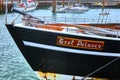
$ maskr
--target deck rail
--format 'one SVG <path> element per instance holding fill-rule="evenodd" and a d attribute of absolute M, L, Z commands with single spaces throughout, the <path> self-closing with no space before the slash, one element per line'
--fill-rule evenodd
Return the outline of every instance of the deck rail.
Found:
<path fill-rule="evenodd" d="M 71 18 L 57 17 L 43 16 L 38 16 L 38 18 L 42 20 L 47 22 L 48 24 L 51 23 L 73 23 L 74 26 L 74 24 L 89 23 L 96 23 L 98 19 L 94 19 L 84 18 Z M 79 30 L 80 28 L 86 32 L 86 34 L 89 34 L 94 35 L 92 34 L 96 35 L 100 35 L 104 36 L 109 35 L 107 36 L 113 37 L 120 38 L 120 26 L 117 26 L 118 30 L 116 30 L 112 31 L 108 29 L 109 30 L 102 31 L 104 30 L 99 30 L 98 28 L 98 31 L 95 27 L 95 30 L 93 26 L 93 28 L 89 27 L 84 27 L 81 25 L 80 27 L 78 24 Z M 16 19 L 14 23 L 18 23 L 22 22 L 22 20 L 20 16 L 17 20 L 14 16 L 14 19 Z M 115 23 L 116 23 L 120 24 L 120 20 L 118 19 L 114 19 Z M 108 22 L 105 24 L 110 23 L 114 23 L 112 19 L 108 21 L 112 21 L 113 22 Z M 68 32 L 72 30 L 68 30 L 69 29 L 67 28 L 66 28 L 66 31 L 68 31 Z M 11 19 L 11 17 L 7 17 L 10 18 L 10 19 L 7 20 L 11 20 Z M 78 33 L 78 31 L 76 31 L 77 35 Z M 74 30 L 71 32 L 75 32 Z M 14 21 L 9 21 L 12 22 Z"/>
<path fill-rule="evenodd" d="M 107 19 L 102 20 L 104 19 L 99 19 L 99 22 L 98 21 L 98 19 L 94 18 L 82 18 L 84 17 L 79 18 L 65 17 L 59 17 L 45 16 L 37 16 L 38 19 L 39 17 L 39 19 L 48 23 L 70 23 L 75 24 L 88 23 L 99 23 L 97 24 L 101 23 L 100 24 L 115 23 L 120 23 L 120 19 L 115 18 L 117 19 L 109 19 L 105 20 Z M 22 22 L 21 16 L 22 17 L 21 15 L 18 19 L 15 18 L 15 15 L 13 19 L 16 19 L 15 22 L 15 23 L 19 23 Z M 10 20 L 9 23 L 13 22 L 11 21 L 11 17 L 9 18 L 8 16 L 8 20 Z"/>
<path fill-rule="evenodd" d="M 103 23 L 103 24 L 106 23 L 120 23 L 120 19 L 106 19 L 108 20 L 104 19 L 105 20 L 101 19 L 99 21 L 99 22 L 98 21 L 98 19 L 93 19 L 95 18 L 91 19 L 93 18 L 76 18 L 68 17 L 70 18 L 62 17 L 58 17 L 44 16 L 38 16 L 40 19 L 49 23 L 50 22 L 61 22 L 72 23 L 76 23 L 74 24 L 78 23 Z"/>

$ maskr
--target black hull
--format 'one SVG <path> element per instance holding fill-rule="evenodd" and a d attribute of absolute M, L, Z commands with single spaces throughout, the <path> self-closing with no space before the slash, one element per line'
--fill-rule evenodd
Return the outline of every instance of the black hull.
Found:
<path fill-rule="evenodd" d="M 36 71 L 41 70 L 39 71 L 46 72 L 51 72 L 63 74 L 76 75 L 81 76 L 85 76 L 89 74 L 106 64 L 111 61 L 115 59 L 116 58 L 110 57 L 105 57 L 89 55 L 84 55 L 76 54 L 72 53 L 74 54 L 69 53 L 61 52 L 49 50 L 36 48 L 32 47 L 25 47 L 29 50 L 30 54 L 29 55 L 33 56 L 31 57 L 32 61 L 32 62 L 29 63 L 35 63 L 33 64 L 32 64 L 32 68 Z M 120 65 L 120 61 L 118 60 L 116 61 L 110 65 L 91 75 L 89 75 L 93 77 L 108 78 L 120 78 L 120 71 L 119 67 Z M 30 55 L 33 54 L 34 52 L 34 54 L 35 55 Z"/>
<path fill-rule="evenodd" d="M 119 58 L 111 56 L 90 55 L 89 54 L 77 53 L 62 51 L 51 49 L 39 47 L 26 45 L 23 41 L 28 41 L 42 44 L 59 47 L 60 46 L 56 45 L 56 40 L 57 36 L 61 36 L 78 38 L 79 36 L 68 35 L 64 34 L 56 33 L 42 32 L 38 30 L 34 30 L 30 29 L 29 30 L 24 28 L 14 27 L 11 25 L 6 25 L 14 40 L 24 56 L 32 68 L 32 69 L 36 71 L 49 72 L 57 73 L 62 74 L 74 75 L 81 76 L 85 76 L 91 73 L 96 70 L 105 65 L 113 60 L 117 59 L 117 60 L 113 62 L 113 63 L 102 68 L 96 72 L 88 76 L 94 77 L 107 78 L 120 78 L 120 62 Z M 116 41 L 109 40 L 105 39 L 100 39 L 94 38 L 94 41 L 95 40 L 105 41 L 106 45 L 105 45 L 103 50 L 97 52 L 110 52 L 118 54 L 120 53 L 119 49 L 120 47 L 120 42 L 116 40 Z M 80 38 L 85 39 L 87 39 L 92 40 L 93 38 L 85 37 L 81 37 Z M 90 50 L 84 49 L 81 50 L 85 50 L 89 52 Z M 93 51 L 98 51 L 96 50 L 92 50 Z M 111 42 L 111 46 L 109 45 Z M 75 49 L 77 50 L 77 48 L 73 48 Z M 71 49 L 73 49 L 72 48 L 68 48 Z M 69 47 L 64 47 L 67 48 Z"/>

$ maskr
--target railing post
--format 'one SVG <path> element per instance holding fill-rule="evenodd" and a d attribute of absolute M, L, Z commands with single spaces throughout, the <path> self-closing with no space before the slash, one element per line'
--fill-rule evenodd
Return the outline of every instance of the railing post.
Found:
<path fill-rule="evenodd" d="M 76 23 L 76 18 L 74 18 L 74 23 Z"/>
<path fill-rule="evenodd" d="M 66 23 L 66 19 L 65 17 L 65 21 Z"/>

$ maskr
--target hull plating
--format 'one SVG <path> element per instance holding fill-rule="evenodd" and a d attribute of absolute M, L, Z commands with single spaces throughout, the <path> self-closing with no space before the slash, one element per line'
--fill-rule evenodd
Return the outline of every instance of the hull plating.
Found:
<path fill-rule="evenodd" d="M 120 45 L 120 41 L 116 40 L 111 40 L 105 39 L 95 38 L 80 36 L 70 35 L 57 33 L 53 33 L 44 31 L 35 30 L 22 28 L 16 27 L 11 26 L 13 25 L 7 25 L 7 27 L 17 45 L 28 62 L 33 69 L 33 70 L 38 71 L 48 72 L 52 72 L 56 73 L 74 75 L 85 76 L 89 74 L 103 66 L 113 60 L 117 58 L 118 57 L 112 56 L 107 56 L 93 55 L 89 55 L 90 50 L 91 51 L 95 52 L 96 51 L 104 53 L 105 52 L 109 53 L 110 51 L 110 54 L 113 53 L 119 54 L 120 53 L 119 49 Z M 104 41 L 105 43 L 103 50 L 96 50 L 84 49 L 76 48 L 65 46 L 60 46 L 56 44 L 57 42 L 57 36 L 61 36 L 68 37 L 72 38 L 89 40 Z M 95 77 L 120 78 L 120 63 L 119 58 L 118 60 L 104 68 L 89 76 Z M 51 49 L 44 48 L 32 46 L 26 45 L 25 44 L 23 41 L 27 41 L 36 43 L 41 44 L 49 45 L 59 47 L 78 50 L 83 50 L 88 51 L 88 54 L 85 54 L 81 52 L 79 53 L 74 52 L 71 53 L 66 51 L 62 51 Z M 111 47 L 110 45 L 111 43 Z"/>

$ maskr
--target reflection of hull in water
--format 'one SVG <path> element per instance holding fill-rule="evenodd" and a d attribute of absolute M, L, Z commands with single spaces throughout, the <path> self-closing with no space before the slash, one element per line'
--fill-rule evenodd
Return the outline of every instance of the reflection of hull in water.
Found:
<path fill-rule="evenodd" d="M 39 24 L 35 24 L 35 23 L 39 23 L 37 21 L 33 24 L 30 20 L 24 20 L 23 18 L 23 21 L 27 21 L 30 23 L 25 25 L 19 24 L 14 25 L 8 24 L 6 25 L 14 40 L 22 53 L 32 68 L 32 69 L 36 71 L 49 72 L 63 74 L 73 75 L 84 76 L 88 76 L 106 78 L 120 78 L 119 73 L 120 75 L 120 59 L 119 61 L 120 53 L 120 39 L 118 38 L 103 37 L 99 35 L 97 36 L 95 35 L 85 34 L 85 31 L 89 28 L 84 28 L 89 24 L 83 25 L 85 26 L 81 25 L 65 24 L 45 24 L 43 23 Z M 113 24 L 116 26 L 120 26 L 120 24 Z M 98 26 L 96 23 L 94 26 Z M 104 24 L 107 26 L 110 24 Z M 25 15 L 25 14 L 26 13 L 22 14 Z M 31 18 L 26 18 L 29 19 Z M 32 20 L 33 22 L 33 17 Z M 30 25 L 32 26 L 27 26 Z"/>

